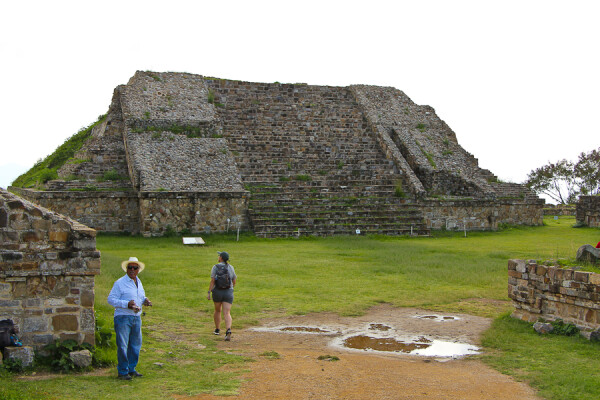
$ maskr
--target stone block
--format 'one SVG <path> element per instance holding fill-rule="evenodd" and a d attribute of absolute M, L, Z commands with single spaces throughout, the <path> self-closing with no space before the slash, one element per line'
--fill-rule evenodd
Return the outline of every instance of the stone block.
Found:
<path fill-rule="evenodd" d="M 33 317 L 25 318 L 23 322 L 22 333 L 40 332 L 46 332 L 48 329 L 48 322 L 45 316 L 40 316 L 38 317 Z"/>
<path fill-rule="evenodd" d="M 536 322 L 533 326 L 534 330 L 539 333 L 542 334 L 546 334 L 551 333 L 554 329 L 553 325 L 549 323 Z"/>
<path fill-rule="evenodd" d="M 59 231 L 52 231 L 48 233 L 49 240 L 55 242 L 65 242 L 67 241 L 69 236 L 69 232 Z"/>
<path fill-rule="evenodd" d="M 582 245 L 578 250 L 576 256 L 576 260 L 582 262 L 596 263 L 600 261 L 600 249 L 597 249 L 590 245 Z"/>
<path fill-rule="evenodd" d="M 24 242 L 38 242 L 43 239 L 42 235 L 39 232 L 35 231 L 26 231 L 21 234 L 21 241 Z"/>
<path fill-rule="evenodd" d="M 52 334 L 37 334 L 32 336 L 31 342 L 37 346 L 38 348 L 54 342 L 54 338 Z"/>
<path fill-rule="evenodd" d="M 9 283 L 0 283 L 0 295 L 7 294 L 9 294 L 12 290 L 12 285 Z"/>
<path fill-rule="evenodd" d="M 86 307 L 93 307 L 94 305 L 94 291 L 92 290 L 83 290 L 80 296 L 80 300 L 81 306 Z"/>
<path fill-rule="evenodd" d="M 545 276 L 548 270 L 548 268 L 547 267 L 538 265 L 536 269 L 536 274 L 540 276 Z"/>
<path fill-rule="evenodd" d="M 596 285 L 600 285 L 600 274 L 596 273 L 591 273 L 589 277 L 589 283 Z"/>
<path fill-rule="evenodd" d="M 34 358 L 34 351 L 33 347 L 27 346 L 21 347 L 6 347 L 4 351 L 4 355 L 6 359 L 12 359 L 16 360 L 17 359 L 21 361 L 23 367 L 29 367 L 33 364 Z"/>
<path fill-rule="evenodd" d="M 58 335 L 59 340 L 61 341 L 72 340 L 78 343 L 80 343 L 81 339 L 81 335 L 78 333 L 65 333 L 63 332 Z"/>
<path fill-rule="evenodd" d="M 573 280 L 574 271 L 571 269 L 565 269 L 567 270 L 563 270 L 563 279 L 566 280 Z"/>
<path fill-rule="evenodd" d="M 0 228 L 6 228 L 8 225 L 8 220 L 9 220 L 7 211 L 3 209 L 0 209 Z"/>
<path fill-rule="evenodd" d="M 80 327 L 81 331 L 86 332 L 95 332 L 95 314 L 93 308 L 88 308 L 90 309 L 85 309 L 81 311 L 81 320 Z"/>
<path fill-rule="evenodd" d="M 32 225 L 33 229 L 37 230 L 38 231 L 48 231 L 52 223 L 48 220 L 38 219 L 33 221 Z"/>
<path fill-rule="evenodd" d="M 87 240 L 75 240 L 73 243 L 74 248 L 81 250 L 89 250 L 91 249 L 95 250 L 96 248 L 96 240 L 94 239 L 89 239 Z"/>
<path fill-rule="evenodd" d="M 24 303 L 25 307 L 32 308 L 34 308 L 43 307 L 44 303 L 42 300 L 43 299 L 25 299 Z"/>
<path fill-rule="evenodd" d="M 71 332 L 79 330 L 79 325 L 77 316 L 73 315 L 57 315 L 52 318 L 52 325 L 55 332 L 62 331 L 69 331 Z"/>
<path fill-rule="evenodd" d="M 3 261 L 18 261 L 23 260 L 24 256 L 23 252 L 15 251 L 2 251 L 0 254 L 0 259 Z"/>
<path fill-rule="evenodd" d="M 75 313 L 80 311 L 80 309 L 79 307 L 75 307 L 71 306 L 73 307 L 61 307 L 56 309 L 56 312 L 60 314 L 63 313 Z"/>
<path fill-rule="evenodd" d="M 515 270 L 510 270 L 509 268 L 508 272 L 508 276 L 511 277 L 519 279 L 523 278 L 522 277 L 522 273 L 519 272 Z"/>
<path fill-rule="evenodd" d="M 60 306 L 66 304 L 66 302 L 64 298 L 50 298 L 45 301 L 47 307 L 53 307 Z"/>
<path fill-rule="evenodd" d="M 523 273 L 523 274 L 527 272 L 527 264 L 525 264 L 525 261 L 521 260 L 514 260 L 516 261 L 515 270 L 518 272 Z"/>
<path fill-rule="evenodd" d="M 0 300 L 0 309 L 21 307 L 21 301 L 17 300 Z"/>
<path fill-rule="evenodd" d="M 71 359 L 76 367 L 81 368 L 85 368 L 90 366 L 92 362 L 92 355 L 90 351 L 88 350 L 80 350 L 82 351 L 78 351 L 70 352 L 69 355 L 70 359 Z"/>
<path fill-rule="evenodd" d="M 576 271 L 574 274 L 574 280 L 578 282 L 588 283 L 589 281 L 590 272 L 586 272 Z"/>

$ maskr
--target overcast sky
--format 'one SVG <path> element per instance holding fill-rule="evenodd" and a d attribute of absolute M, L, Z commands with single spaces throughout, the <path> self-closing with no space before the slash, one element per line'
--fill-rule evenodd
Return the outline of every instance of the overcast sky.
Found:
<path fill-rule="evenodd" d="M 416 104 L 433 106 L 438 114 L 454 130 L 461 145 L 503 181 L 522 182 L 532 169 L 561 158 L 576 160 L 579 153 L 600 147 L 600 21 L 600 1 L 458 0 L 280 1 L 151 1 L 59 1 L 3 1 L 0 6 L 0 136 L 0 187 L 5 188 L 18 176 L 108 109 L 115 86 L 126 83 L 136 70 L 185 72 L 234 80 L 340 86 L 367 84 L 395 87 L 405 92 Z"/>

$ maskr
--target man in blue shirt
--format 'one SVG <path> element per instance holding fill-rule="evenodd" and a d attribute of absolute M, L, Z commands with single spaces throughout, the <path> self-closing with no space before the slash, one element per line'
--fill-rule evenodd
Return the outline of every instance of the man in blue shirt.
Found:
<path fill-rule="evenodd" d="M 130 380 L 134 377 L 143 376 L 136 369 L 142 344 L 141 321 L 142 306 L 153 306 L 146 296 L 142 283 L 137 276 L 146 266 L 135 257 L 130 257 L 129 260 L 123 261 L 121 267 L 127 274 L 117 280 L 108 296 L 108 303 L 115 308 L 114 319 L 114 327 L 116 335 L 118 366 L 118 378 L 124 380 Z"/>

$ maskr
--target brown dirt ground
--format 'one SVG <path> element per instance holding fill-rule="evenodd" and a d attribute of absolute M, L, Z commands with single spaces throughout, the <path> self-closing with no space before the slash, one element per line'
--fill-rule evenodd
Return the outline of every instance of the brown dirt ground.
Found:
<path fill-rule="evenodd" d="M 491 320 L 463 314 L 440 314 L 416 309 L 394 308 L 388 305 L 381 305 L 372 309 L 365 315 L 358 317 L 343 317 L 333 314 L 323 313 L 264 320 L 262 326 L 267 328 L 286 327 L 317 327 L 334 332 L 330 334 L 288 333 L 250 329 L 234 332 L 231 342 L 223 342 L 218 345 L 223 350 L 253 358 L 257 361 L 246 365 L 251 370 L 244 374 L 239 394 L 228 399 L 450 399 L 540 399 L 530 387 L 492 369 L 476 359 L 467 357 L 457 359 L 408 355 L 403 353 L 357 351 L 331 346 L 330 342 L 342 333 L 365 331 L 370 332 L 370 324 L 380 324 L 390 327 L 392 333 L 425 335 L 429 338 L 479 345 L 480 334 L 490 326 Z M 435 314 L 460 317 L 454 320 L 438 321 L 432 319 L 412 318 L 417 315 L 424 316 Z M 180 399 L 209 400 L 224 399 L 220 396 L 206 394 L 192 397 L 176 397 Z M 318 360 L 323 355 L 337 356 L 339 361 Z M 280 357 L 275 359 L 265 356 L 264 352 L 276 352 Z"/>

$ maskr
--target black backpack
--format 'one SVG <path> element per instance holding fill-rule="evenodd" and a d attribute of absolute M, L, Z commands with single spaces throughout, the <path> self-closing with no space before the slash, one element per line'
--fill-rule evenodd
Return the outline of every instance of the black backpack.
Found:
<path fill-rule="evenodd" d="M 16 334 L 16 332 L 13 321 L 9 319 L 4 320 L 0 321 L 0 349 L 2 350 L 6 347 L 11 345 L 11 335 Z"/>
<path fill-rule="evenodd" d="M 219 289 L 229 289 L 231 286 L 231 279 L 228 268 L 228 264 L 224 263 L 220 263 L 216 265 L 215 282 L 215 287 Z"/>

